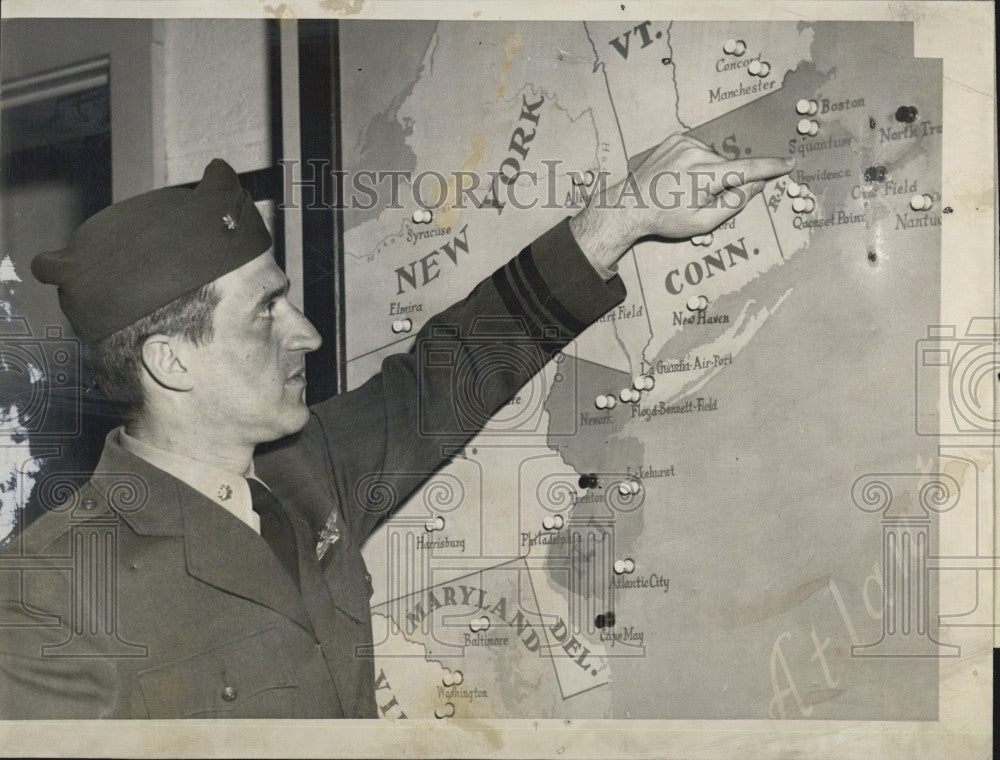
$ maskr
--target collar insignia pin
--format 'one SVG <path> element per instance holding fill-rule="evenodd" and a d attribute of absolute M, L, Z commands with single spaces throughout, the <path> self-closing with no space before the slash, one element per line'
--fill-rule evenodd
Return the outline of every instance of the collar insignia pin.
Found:
<path fill-rule="evenodd" d="M 227 214 L 221 219 L 229 230 L 233 230 L 237 228 L 237 223 L 231 214 Z"/>
<path fill-rule="evenodd" d="M 233 492 L 231 487 L 226 484 L 220 485 L 217 491 L 217 495 L 220 501 L 226 501 L 230 499 Z"/>

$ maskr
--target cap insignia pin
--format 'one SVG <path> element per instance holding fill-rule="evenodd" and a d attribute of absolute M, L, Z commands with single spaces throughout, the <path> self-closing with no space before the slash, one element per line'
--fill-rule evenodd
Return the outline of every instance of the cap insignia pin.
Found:
<path fill-rule="evenodd" d="M 237 223 L 231 214 L 227 214 L 221 219 L 229 230 L 233 230 L 237 228 Z"/>

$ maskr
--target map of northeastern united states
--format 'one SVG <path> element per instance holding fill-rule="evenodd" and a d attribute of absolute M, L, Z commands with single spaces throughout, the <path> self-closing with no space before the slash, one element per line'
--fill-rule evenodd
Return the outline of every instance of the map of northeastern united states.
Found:
<path fill-rule="evenodd" d="M 935 440 L 920 435 L 920 394 L 937 394 L 938 370 L 914 363 L 914 347 L 939 319 L 942 109 L 940 61 L 915 57 L 910 23 L 677 22 L 654 20 L 610 22 L 407 23 L 346 27 L 341 45 L 345 101 L 369 106 L 344 115 L 345 169 L 402 172 L 397 204 L 383 192 L 371 208 L 346 210 L 348 383 L 355 388 L 376 372 L 385 355 L 409 348 L 420 326 L 550 227 L 580 209 L 596 185 L 622 180 L 633 160 L 673 132 L 689 133 L 726 157 L 793 156 L 793 174 L 768 184 L 741 214 L 705 239 L 639 242 L 617 264 L 628 297 L 566 348 L 368 542 L 364 552 L 374 581 L 373 618 L 378 704 L 384 718 L 728 718 L 929 720 L 937 715 L 939 658 L 950 654 L 936 632 L 957 609 L 938 609 L 937 580 L 920 562 L 936 550 L 936 530 L 912 492 L 909 514 L 922 533 L 887 551 L 887 518 L 861 485 L 870 473 L 924 473 L 940 468 Z M 416 190 L 432 211 L 430 222 L 413 200 Z M 480 183 L 469 196 L 456 176 Z"/>

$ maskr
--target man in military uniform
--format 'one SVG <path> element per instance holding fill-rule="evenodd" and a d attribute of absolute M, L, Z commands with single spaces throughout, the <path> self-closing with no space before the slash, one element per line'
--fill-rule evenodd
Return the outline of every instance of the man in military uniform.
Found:
<path fill-rule="evenodd" d="M 378 523 L 417 486 L 445 462 L 444 453 L 473 435 L 458 418 L 450 381 L 421 373 L 416 351 L 389 357 L 365 385 L 312 407 L 305 406 L 304 356 L 321 344 L 316 330 L 287 299 L 288 282 L 269 251 L 272 241 L 252 201 L 227 163 L 214 160 L 195 189 L 164 188 L 115 204 L 83 223 L 64 250 L 37 256 L 31 270 L 40 281 L 57 285 L 61 308 L 84 343 L 98 386 L 123 409 L 125 425 L 109 433 L 97 471 L 67 502 L 36 520 L 16 541 L 19 556 L 41 558 L 35 569 L 0 571 L 0 718 L 189 717 L 377 717 L 372 660 L 361 652 L 372 640 L 369 601 L 373 588 L 359 549 Z M 584 211 L 547 232 L 419 331 L 417 344 L 436 326 L 449 326 L 455 362 L 471 367 L 488 415 L 501 407 L 553 354 L 624 298 L 625 289 L 613 265 L 635 240 L 649 235 L 680 239 L 708 232 L 739 211 L 770 179 L 791 169 L 778 158 L 726 161 L 698 141 L 674 136 L 657 148 L 635 172 L 638 187 L 673 182 L 670 209 L 631 197 L 621 204 L 592 202 Z M 532 342 L 536 359 L 519 374 L 491 371 L 491 356 L 465 343 L 475 318 L 502 317 Z M 71 572 L 64 564 L 44 569 L 44 558 L 84 557 Z M 421 418 L 446 435 L 421 435 Z"/>

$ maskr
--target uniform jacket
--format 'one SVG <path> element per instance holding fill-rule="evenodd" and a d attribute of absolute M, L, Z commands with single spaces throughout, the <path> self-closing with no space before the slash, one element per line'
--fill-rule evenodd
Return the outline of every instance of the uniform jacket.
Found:
<path fill-rule="evenodd" d="M 254 469 L 289 511 L 298 545 L 300 589 L 258 534 L 202 494 L 122 448 L 112 431 L 93 477 L 13 540 L 0 556 L 0 718 L 191 717 L 287 718 L 376 717 L 370 610 L 371 580 L 359 549 L 381 520 L 447 460 L 447 455 L 475 433 L 484 416 L 468 413 L 470 390 L 486 416 L 499 408 L 561 347 L 625 296 L 619 277 L 604 283 L 578 248 L 564 220 L 483 281 L 463 300 L 430 320 L 417 335 L 412 351 L 385 358 L 380 372 L 361 387 L 312 407 L 309 422 L 298 434 L 258 449 Z M 340 534 L 319 562 L 316 548 L 322 529 L 334 523 Z"/>

